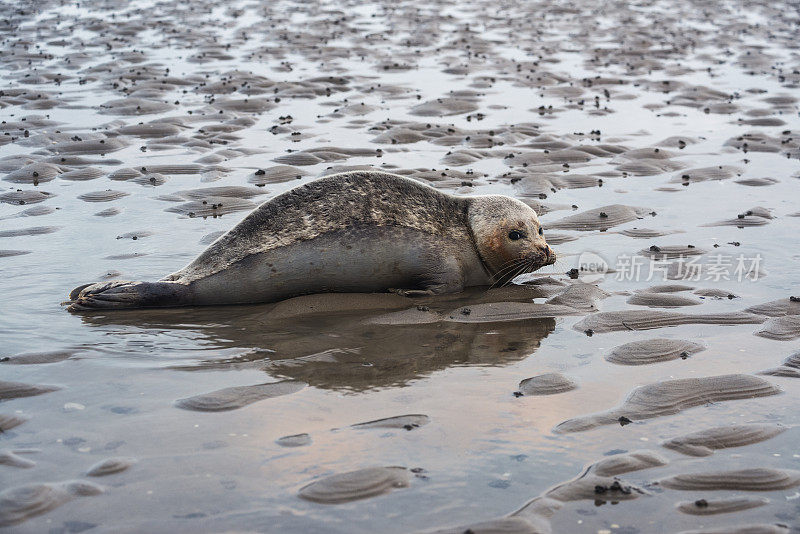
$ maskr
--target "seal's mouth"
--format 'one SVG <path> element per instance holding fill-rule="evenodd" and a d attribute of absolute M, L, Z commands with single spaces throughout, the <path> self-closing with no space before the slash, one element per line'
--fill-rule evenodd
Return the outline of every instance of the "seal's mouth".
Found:
<path fill-rule="evenodd" d="M 533 272 L 545 266 L 552 265 L 556 262 L 557 256 L 553 250 L 547 245 L 528 255 L 527 260 L 528 260 L 529 268 L 526 272 Z"/>
<path fill-rule="evenodd" d="M 545 262 L 542 266 L 553 265 L 557 260 L 557 256 L 555 252 L 548 246 L 547 251 Z"/>
<path fill-rule="evenodd" d="M 540 249 L 530 253 L 523 257 L 509 262 L 492 275 L 493 282 L 492 287 L 499 286 L 504 286 L 508 284 L 515 278 L 521 275 L 534 272 L 545 266 L 555 264 L 557 256 L 548 245 L 546 248 Z"/>

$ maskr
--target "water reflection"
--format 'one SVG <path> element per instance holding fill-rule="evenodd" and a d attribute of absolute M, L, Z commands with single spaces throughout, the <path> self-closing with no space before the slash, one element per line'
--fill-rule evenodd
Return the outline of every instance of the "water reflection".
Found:
<path fill-rule="evenodd" d="M 187 371 L 238 369 L 262 369 L 273 377 L 300 380 L 318 388 L 355 391 L 402 386 L 413 380 L 452 366 L 463 365 L 501 366 L 524 358 L 534 352 L 555 327 L 555 318 L 546 318 L 497 323 L 466 323 L 438 322 L 397 325 L 372 324 L 368 321 L 389 311 L 419 307 L 434 312 L 446 313 L 463 305 L 485 302 L 529 301 L 540 294 L 536 288 L 515 287 L 471 292 L 463 295 L 411 300 L 395 295 L 310 295 L 274 305 L 127 311 L 101 315 L 87 314 L 81 317 L 86 325 L 115 333 L 119 327 L 134 328 L 163 338 L 169 337 L 174 348 L 185 350 L 188 344 L 201 345 L 201 358 L 188 362 L 184 360 L 168 368 Z"/>

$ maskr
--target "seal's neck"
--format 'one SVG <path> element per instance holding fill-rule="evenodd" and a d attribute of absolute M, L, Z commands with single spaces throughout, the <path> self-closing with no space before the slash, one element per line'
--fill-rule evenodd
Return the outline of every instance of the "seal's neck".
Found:
<path fill-rule="evenodd" d="M 466 279 L 474 279 L 475 283 L 469 283 L 466 285 L 484 285 L 484 282 L 491 283 L 492 273 L 493 275 L 490 251 L 485 242 L 489 237 L 485 223 L 487 215 L 481 203 L 475 201 L 477 197 L 468 199 L 465 210 L 466 216 L 466 225 L 470 235 L 473 246 L 472 252 L 477 256 L 478 262 L 482 268 L 482 272 L 467 273 Z"/>

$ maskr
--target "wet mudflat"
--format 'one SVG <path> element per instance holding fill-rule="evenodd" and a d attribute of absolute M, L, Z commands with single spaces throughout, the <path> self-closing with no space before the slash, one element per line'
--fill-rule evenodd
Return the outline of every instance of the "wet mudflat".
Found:
<path fill-rule="evenodd" d="M 800 526 L 800 422 L 798 262 L 800 151 L 800 18 L 790 3 L 756 2 L 524 3 L 460 2 L 201 2 L 46 2 L 3 6 L 0 21 L 0 273 L 0 529 L 18 532 L 414 532 L 791 532 Z M 517 285 L 436 298 L 410 299 L 396 295 L 309 296 L 264 306 L 68 314 L 60 304 L 75 285 L 103 279 L 157 279 L 182 267 L 259 203 L 316 177 L 365 166 L 409 176 L 455 194 L 504 193 L 534 206 L 561 260 Z"/>

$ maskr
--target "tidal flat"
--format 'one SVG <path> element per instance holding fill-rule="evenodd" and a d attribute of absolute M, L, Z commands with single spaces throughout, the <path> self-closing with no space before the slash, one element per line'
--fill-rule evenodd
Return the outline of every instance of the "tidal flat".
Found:
<path fill-rule="evenodd" d="M 484 0 L 413 2 L 88 0 L 80 2 L 0 2 L 0 532 L 272 532 L 769 533 L 800 532 L 800 306 L 798 233 L 800 229 L 800 15 L 792 2 L 730 1 L 491 2 Z M 457 295 L 409 298 L 394 294 L 311 295 L 265 305 L 69 313 L 62 304 L 72 288 L 94 280 L 155 280 L 186 265 L 260 203 L 320 176 L 366 167 L 396 173 L 457 195 L 506 194 L 535 208 L 559 261 L 504 287 L 474 288 Z"/>

